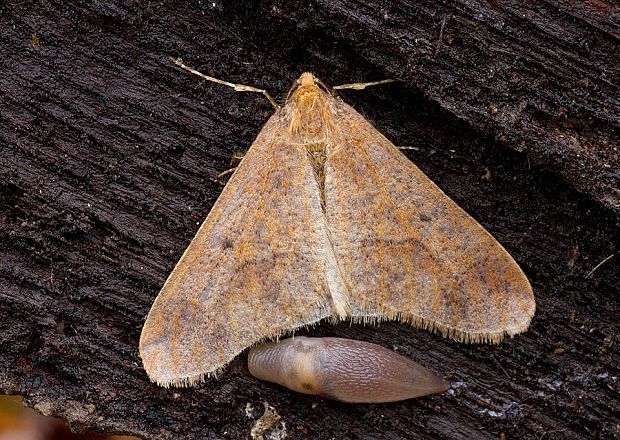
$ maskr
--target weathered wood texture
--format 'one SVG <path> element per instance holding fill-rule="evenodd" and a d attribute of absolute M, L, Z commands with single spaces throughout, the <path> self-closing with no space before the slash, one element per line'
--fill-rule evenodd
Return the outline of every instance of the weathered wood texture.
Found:
<path fill-rule="evenodd" d="M 586 277 L 595 264 L 619 250 L 619 12 L 613 1 L 385 2 L 312 0 L 304 2 L 165 2 L 1 2 L 0 10 L 0 390 L 24 395 L 29 406 L 66 419 L 74 428 L 129 433 L 155 438 L 246 438 L 260 410 L 246 417 L 246 405 L 269 401 L 283 418 L 290 438 L 392 438 L 497 439 L 502 433 L 508 438 L 608 438 L 620 435 L 618 331 L 620 255 Z M 306 333 L 357 338 L 392 347 L 451 379 L 455 385 L 448 394 L 386 405 L 347 405 L 299 395 L 253 379 L 245 368 L 245 354 L 236 359 L 221 377 L 195 389 L 162 389 L 148 382 L 136 350 L 143 319 L 163 282 L 223 187 L 215 176 L 229 167 L 231 154 L 247 148 L 273 110 L 263 97 L 208 84 L 171 66 L 167 56 L 180 56 L 192 65 L 220 78 L 261 86 L 282 97 L 299 73 L 309 69 L 328 84 L 397 77 L 401 83 L 343 95 L 396 144 L 417 146 L 408 156 L 511 251 L 531 280 L 538 299 L 538 311 L 530 331 L 498 346 L 465 346 L 398 323 L 371 327 L 321 324 Z"/>

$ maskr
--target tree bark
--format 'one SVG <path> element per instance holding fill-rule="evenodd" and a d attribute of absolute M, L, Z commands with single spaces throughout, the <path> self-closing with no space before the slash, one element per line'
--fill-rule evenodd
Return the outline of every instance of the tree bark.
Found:
<path fill-rule="evenodd" d="M 619 250 L 620 189 L 619 9 L 612 1 L 475 2 L 400 2 L 340 1 L 148 3 L 120 1 L 3 3 L 0 7 L 0 348 L 0 391 L 24 395 L 26 403 L 43 413 L 64 418 L 73 429 L 134 434 L 148 438 L 247 438 L 266 401 L 282 417 L 288 438 L 418 438 L 471 439 L 609 438 L 620 435 L 618 338 L 620 255 L 589 271 Z M 310 70 L 329 85 L 388 78 L 400 79 L 398 83 L 341 95 L 397 145 L 414 146 L 406 154 L 451 197 L 491 232 L 519 262 L 531 281 L 537 297 L 538 310 L 529 331 L 497 346 L 460 344 L 398 322 L 372 326 L 324 323 L 299 333 L 359 338 L 393 348 L 452 380 L 453 389 L 442 395 L 383 405 L 349 405 L 297 394 L 250 377 L 244 352 L 217 378 L 191 389 L 163 389 L 148 382 L 137 351 L 140 330 L 153 299 L 224 186 L 216 175 L 229 168 L 233 153 L 247 149 L 273 109 L 259 94 L 246 94 L 203 81 L 171 65 L 168 56 L 181 57 L 190 65 L 220 79 L 263 87 L 282 99 L 301 71 Z"/>

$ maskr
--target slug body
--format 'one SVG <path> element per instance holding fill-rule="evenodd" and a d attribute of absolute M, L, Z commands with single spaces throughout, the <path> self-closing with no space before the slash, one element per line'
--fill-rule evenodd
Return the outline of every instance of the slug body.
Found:
<path fill-rule="evenodd" d="M 425 368 L 409 359 L 381 346 L 361 341 L 332 337 L 320 338 L 296 337 L 276 342 L 262 344 L 251 349 L 248 356 L 248 367 L 251 374 L 259 379 L 277 383 L 299 393 L 318 395 L 335 400 L 352 403 L 373 403 L 397 401 L 447 391 L 449 384 Z"/>

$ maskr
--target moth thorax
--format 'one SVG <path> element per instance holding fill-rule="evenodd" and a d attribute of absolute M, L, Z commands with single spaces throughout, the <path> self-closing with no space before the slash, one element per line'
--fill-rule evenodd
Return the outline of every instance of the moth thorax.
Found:
<path fill-rule="evenodd" d="M 292 94 L 290 101 L 291 107 L 289 129 L 290 134 L 294 136 L 298 142 L 305 143 L 314 143 L 325 141 L 329 134 L 330 128 L 333 124 L 333 115 L 326 98 L 326 94 L 315 85 L 310 86 L 300 87 Z"/>

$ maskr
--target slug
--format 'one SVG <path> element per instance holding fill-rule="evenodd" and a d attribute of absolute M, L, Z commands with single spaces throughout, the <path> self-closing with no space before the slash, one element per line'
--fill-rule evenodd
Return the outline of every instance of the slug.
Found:
<path fill-rule="evenodd" d="M 297 392 L 322 396 L 330 399 L 352 403 L 374 403 L 398 401 L 445 391 L 449 388 L 450 384 L 413 361 L 379 345 L 361 341 L 333 337 L 315 338 L 298 336 L 294 338 L 264 344 L 253 347 L 248 354 L 248 369 L 253 376 L 259 379 L 277 383 Z"/>

